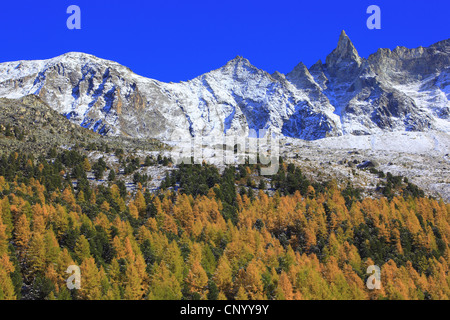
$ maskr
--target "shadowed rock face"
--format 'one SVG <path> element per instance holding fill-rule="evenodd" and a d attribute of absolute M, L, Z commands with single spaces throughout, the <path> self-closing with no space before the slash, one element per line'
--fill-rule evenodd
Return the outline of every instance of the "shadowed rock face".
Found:
<path fill-rule="evenodd" d="M 361 58 L 346 33 L 342 31 L 336 48 L 326 58 L 325 63 L 319 61 L 308 69 L 303 63 L 299 63 L 291 72 L 285 75 L 276 72 L 272 75 L 255 67 L 246 59 L 238 56 L 224 66 L 186 82 L 176 83 L 165 83 L 139 76 L 120 64 L 81 53 L 69 53 L 49 60 L 0 63 L 0 97 L 18 98 L 31 94 L 37 95 L 51 107 L 75 123 L 104 135 L 120 135 L 139 138 L 153 137 L 165 140 L 177 140 L 196 135 L 214 138 L 228 131 L 246 135 L 250 129 L 268 129 L 274 133 L 309 140 L 345 134 L 369 134 L 381 131 L 423 131 L 433 129 L 450 131 L 449 113 L 450 57 L 449 40 L 442 41 L 427 48 L 408 49 L 399 47 L 394 50 L 380 49 L 367 59 Z"/>
<path fill-rule="evenodd" d="M 408 49 L 399 47 L 392 51 L 388 49 L 380 49 L 367 59 L 361 58 L 345 32 L 341 33 L 337 48 L 327 58 L 325 64 L 318 62 L 309 69 L 310 73 L 335 108 L 335 112 L 340 115 L 343 134 L 370 134 L 379 131 L 423 131 L 434 129 L 448 132 L 450 128 L 447 115 L 449 107 L 449 86 L 448 76 L 450 65 L 450 59 L 449 40 L 442 41 L 427 48 Z"/>
<path fill-rule="evenodd" d="M 340 80 L 352 81 L 356 77 L 358 76 L 361 71 L 361 65 L 364 61 L 359 55 L 356 49 L 351 41 L 344 31 L 342 31 L 338 43 L 337 47 L 326 57 L 326 64 L 327 70 L 331 78 L 340 78 Z"/>

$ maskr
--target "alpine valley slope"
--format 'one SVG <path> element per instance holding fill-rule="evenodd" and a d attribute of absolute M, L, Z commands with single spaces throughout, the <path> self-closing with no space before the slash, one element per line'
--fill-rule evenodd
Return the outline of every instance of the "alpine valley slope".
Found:
<path fill-rule="evenodd" d="M 326 57 L 325 63 L 319 61 L 308 69 L 302 62 L 286 75 L 276 72 L 272 75 L 254 66 L 246 59 L 238 56 L 224 66 L 186 82 L 174 83 L 165 83 L 137 75 L 127 68 L 115 62 L 101 59 L 88 54 L 71 52 L 49 60 L 8 62 L 0 64 L 0 97 L 17 99 L 30 94 L 37 95 L 52 108 L 75 123 L 104 135 L 120 135 L 137 138 L 154 138 L 173 141 L 191 136 L 217 137 L 230 130 L 239 134 L 248 134 L 249 129 L 269 129 L 272 133 L 307 140 L 314 140 L 332 136 L 373 134 L 386 132 L 409 131 L 450 131 L 450 39 L 439 42 L 427 48 L 410 49 L 398 47 L 392 51 L 388 49 L 380 49 L 366 59 L 360 56 L 344 30 L 340 36 L 337 48 Z"/>

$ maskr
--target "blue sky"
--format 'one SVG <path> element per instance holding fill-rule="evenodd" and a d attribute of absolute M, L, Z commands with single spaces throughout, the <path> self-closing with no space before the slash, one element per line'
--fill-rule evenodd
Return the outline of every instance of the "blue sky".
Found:
<path fill-rule="evenodd" d="M 277 70 L 285 74 L 301 61 L 309 67 L 319 59 L 324 60 L 327 54 L 335 48 L 341 29 L 345 30 L 362 56 L 366 57 L 380 47 L 394 49 L 397 45 L 409 47 L 427 46 L 438 41 L 450 38 L 450 27 L 448 15 L 450 11 L 450 0 L 409 1 L 382 1 L 378 0 L 330 1 L 245 0 L 209 1 L 192 0 L 140 1 L 135 0 L 115 1 L 58 0 L 54 1 L 3 1 L 0 5 L 0 62 L 28 59 L 46 59 L 71 51 L 81 51 L 118 62 L 129 67 L 138 74 L 160 80 L 176 82 L 193 78 L 201 74 L 220 67 L 237 55 L 243 56 L 256 66 L 271 73 Z M 70 30 L 66 28 L 67 7 L 73 4 L 81 8 L 81 30 Z M 366 27 L 367 7 L 374 4 L 381 8 L 381 30 L 370 30 Z"/>

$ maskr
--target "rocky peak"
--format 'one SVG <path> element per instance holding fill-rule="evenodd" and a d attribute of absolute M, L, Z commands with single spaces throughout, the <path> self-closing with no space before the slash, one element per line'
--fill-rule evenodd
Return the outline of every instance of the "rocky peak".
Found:
<path fill-rule="evenodd" d="M 359 67 L 361 64 L 363 59 L 359 55 L 356 49 L 350 39 L 347 35 L 343 29 L 340 35 L 337 47 L 326 57 L 326 63 L 327 67 L 331 69 L 341 66 L 342 64 L 355 63 Z"/>
<path fill-rule="evenodd" d="M 291 71 L 291 72 L 286 75 L 286 78 L 298 88 L 310 89 L 317 88 L 317 84 L 315 82 L 313 77 L 310 73 L 307 67 L 301 62 Z"/>
<path fill-rule="evenodd" d="M 251 74 L 258 74 L 270 77 L 270 74 L 264 71 L 259 69 L 250 63 L 249 60 L 241 56 L 236 56 L 235 58 L 229 61 L 222 67 L 217 70 L 212 72 L 213 74 L 217 72 L 228 77 L 237 78 L 244 78 Z"/>
<path fill-rule="evenodd" d="M 286 76 L 278 71 L 275 71 L 275 72 L 271 74 L 271 77 L 275 79 L 276 80 L 281 81 L 283 81 L 281 82 L 286 81 Z"/>
<path fill-rule="evenodd" d="M 309 73 L 316 72 L 322 72 L 323 70 L 323 64 L 321 59 L 319 59 L 316 63 L 311 66 L 309 70 L 311 72 Z"/>
<path fill-rule="evenodd" d="M 245 65 L 248 66 L 252 66 L 248 59 L 247 59 L 243 57 L 238 55 L 233 59 L 227 62 L 226 66 L 241 66 Z"/>
<path fill-rule="evenodd" d="M 319 59 L 315 64 L 310 67 L 309 71 L 316 83 L 318 83 L 321 88 L 321 89 L 325 90 L 327 87 L 328 78 L 325 76 L 324 71 L 324 67 L 322 61 Z"/>
<path fill-rule="evenodd" d="M 304 64 L 305 63 L 301 62 L 295 66 L 293 70 L 289 73 L 287 74 L 290 75 L 292 78 L 292 76 L 299 75 L 305 76 L 310 75 L 310 74 L 307 68 Z"/>

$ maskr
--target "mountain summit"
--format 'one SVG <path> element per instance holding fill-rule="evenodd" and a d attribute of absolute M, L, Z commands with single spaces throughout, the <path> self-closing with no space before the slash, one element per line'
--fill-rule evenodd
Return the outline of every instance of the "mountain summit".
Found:
<path fill-rule="evenodd" d="M 366 59 L 361 57 L 346 33 L 342 31 L 336 48 L 326 57 L 325 64 L 320 60 L 308 69 L 303 63 L 299 63 L 293 70 L 285 75 L 276 72 L 272 75 L 254 66 L 245 58 L 238 56 L 219 68 L 189 81 L 178 83 L 165 83 L 136 75 L 129 69 L 115 62 L 101 59 L 88 54 L 72 52 L 49 60 L 8 62 L 0 64 L 0 97 L 19 98 L 32 94 L 38 96 L 55 110 L 77 124 L 104 135 L 120 135 L 139 138 L 151 137 L 166 140 L 175 140 L 198 135 L 215 138 L 229 131 L 244 135 L 251 129 L 267 129 L 276 134 L 309 140 L 348 134 L 363 135 L 387 131 L 426 131 L 431 130 L 450 131 L 450 57 L 449 40 L 445 40 L 426 48 L 407 49 L 401 46 L 393 50 L 380 49 Z"/>
<path fill-rule="evenodd" d="M 350 39 L 347 35 L 344 30 L 341 33 L 336 49 L 335 49 L 328 55 L 326 59 L 326 63 L 329 67 L 338 65 L 344 63 L 344 64 L 349 63 L 355 63 L 360 67 L 362 60 L 359 55 L 356 49 Z"/>

